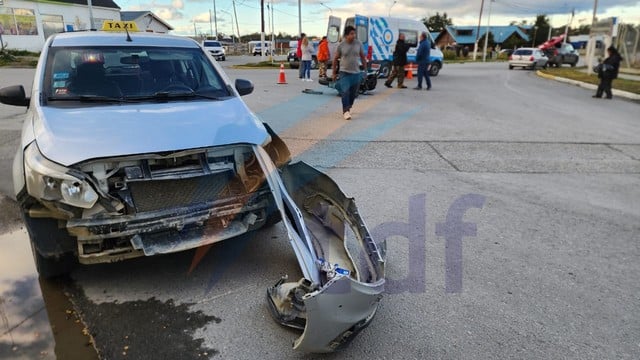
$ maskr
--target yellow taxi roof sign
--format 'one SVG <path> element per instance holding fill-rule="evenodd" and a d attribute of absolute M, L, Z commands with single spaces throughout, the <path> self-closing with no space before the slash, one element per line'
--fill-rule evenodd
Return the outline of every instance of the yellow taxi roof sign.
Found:
<path fill-rule="evenodd" d="M 136 23 L 133 21 L 124 21 L 108 20 L 103 21 L 102 30 L 105 31 L 125 31 L 125 30 L 138 32 L 139 30 Z"/>

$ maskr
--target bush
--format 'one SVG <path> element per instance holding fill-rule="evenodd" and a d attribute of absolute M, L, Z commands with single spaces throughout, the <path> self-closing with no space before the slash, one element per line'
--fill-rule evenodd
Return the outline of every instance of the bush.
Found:
<path fill-rule="evenodd" d="M 7 50 L 8 53 L 15 56 L 30 56 L 39 57 L 40 54 L 24 50 Z"/>
<path fill-rule="evenodd" d="M 456 54 L 456 52 L 452 50 L 444 50 L 443 53 L 444 60 L 455 60 L 457 59 Z"/>

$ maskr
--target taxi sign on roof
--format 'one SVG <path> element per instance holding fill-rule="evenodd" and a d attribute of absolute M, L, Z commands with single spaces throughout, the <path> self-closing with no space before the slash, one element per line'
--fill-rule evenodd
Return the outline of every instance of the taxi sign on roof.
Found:
<path fill-rule="evenodd" d="M 133 31 L 139 31 L 137 24 L 133 21 L 122 21 L 108 20 L 103 21 L 102 30 L 105 31 L 126 31 L 124 30 Z"/>

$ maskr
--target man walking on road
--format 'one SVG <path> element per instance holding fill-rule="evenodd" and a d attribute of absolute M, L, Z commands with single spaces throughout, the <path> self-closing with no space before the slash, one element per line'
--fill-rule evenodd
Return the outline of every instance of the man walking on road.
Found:
<path fill-rule="evenodd" d="M 336 70 L 338 66 L 338 61 L 340 61 L 340 72 L 339 87 L 342 91 L 342 106 L 343 116 L 345 120 L 351 120 L 351 116 L 350 112 L 356 98 L 362 77 L 358 60 L 359 57 L 363 67 L 367 69 L 367 61 L 363 49 L 362 43 L 356 39 L 356 32 L 354 26 L 346 26 L 344 33 L 343 40 L 338 47 L 332 62 L 333 76 L 333 80 L 336 81 L 338 74 Z"/>
<path fill-rule="evenodd" d="M 429 75 L 429 64 L 431 45 L 428 39 L 426 32 L 422 32 L 416 56 L 416 61 L 418 65 L 417 75 L 418 79 L 418 86 L 413 89 L 418 90 L 422 90 L 422 81 L 423 77 L 425 78 L 427 87 L 426 90 L 430 90 L 432 86 L 431 81 Z"/>
<path fill-rule="evenodd" d="M 403 33 L 399 33 L 398 40 L 396 43 L 393 55 L 393 68 L 392 72 L 389 77 L 385 83 L 385 87 L 391 88 L 394 80 L 397 76 L 397 84 L 398 88 L 405 88 L 407 87 L 403 84 L 404 80 L 404 68 L 407 63 L 407 54 L 409 47 L 405 42 L 405 37 Z"/>

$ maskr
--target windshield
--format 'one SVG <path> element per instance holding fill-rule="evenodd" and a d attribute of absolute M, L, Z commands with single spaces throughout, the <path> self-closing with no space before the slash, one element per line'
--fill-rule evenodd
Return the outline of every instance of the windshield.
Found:
<path fill-rule="evenodd" d="M 221 47 L 221 44 L 219 42 L 215 41 L 205 41 L 204 44 L 205 47 Z"/>
<path fill-rule="evenodd" d="M 214 67 L 200 48 L 119 47 L 67 47 L 51 49 L 47 62 L 44 83 L 45 94 L 48 101 L 99 98 L 122 99 L 139 99 L 152 98 L 158 95 L 189 94 L 207 96 L 213 98 L 231 96 L 232 94 Z"/>

